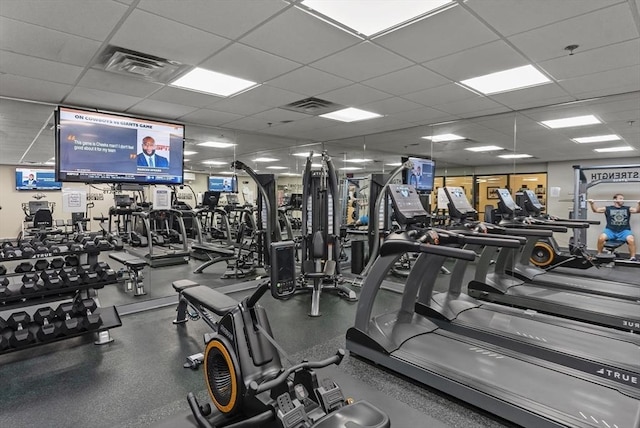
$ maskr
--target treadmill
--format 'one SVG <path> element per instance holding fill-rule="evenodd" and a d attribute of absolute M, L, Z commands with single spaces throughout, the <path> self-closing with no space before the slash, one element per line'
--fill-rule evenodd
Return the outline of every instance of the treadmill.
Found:
<path fill-rule="evenodd" d="M 413 311 L 416 296 L 407 291 L 403 295 L 403 307 L 372 317 L 374 302 L 383 280 L 399 257 L 406 252 L 418 252 L 423 259 L 441 256 L 472 261 L 477 256 L 472 251 L 438 245 L 429 234 L 411 236 L 411 232 L 392 233 L 381 246 L 379 255 L 363 283 L 354 326 L 347 331 L 346 346 L 352 353 L 449 394 L 524 427 L 589 427 L 600 426 L 637 427 L 640 422 L 640 401 L 613 388 L 598 384 L 596 377 L 503 347 L 482 341 L 460 332 L 448 331 Z M 403 214 L 411 219 L 418 208 L 408 198 L 415 190 L 410 186 L 392 185 L 389 191 L 408 196 L 398 205 Z M 407 301 L 412 309 L 407 310 Z"/>
<path fill-rule="evenodd" d="M 625 283 L 595 278 L 584 278 L 580 276 L 562 274 L 545 270 L 531 264 L 530 259 L 538 239 L 531 239 L 522 249 L 519 259 L 507 266 L 507 272 L 529 283 L 552 288 L 571 290 L 611 297 L 636 302 L 640 302 L 640 287 Z M 509 217 L 514 219 L 523 211 L 515 202 L 507 189 L 499 189 L 498 193 L 501 202 L 498 207 L 504 217 Z M 549 225 L 565 226 L 569 228 L 581 228 L 588 227 L 588 223 L 568 221 L 548 221 Z M 533 227 L 548 224 L 543 221 L 535 220 Z M 508 220 L 503 220 L 502 225 L 508 226 L 512 223 Z"/>
<path fill-rule="evenodd" d="M 557 285 L 543 285 L 528 283 L 507 273 L 508 265 L 513 265 L 518 256 L 512 249 L 502 248 L 495 262 L 494 271 L 489 274 L 489 266 L 493 260 L 492 256 L 485 251 L 478 262 L 476 268 L 475 279 L 468 284 L 468 294 L 475 298 L 534 310 L 562 317 L 584 321 L 618 329 L 640 333 L 640 303 L 598 295 L 590 294 L 582 291 L 573 291 Z M 532 226 L 522 223 L 509 222 L 507 225 L 522 228 L 510 231 L 534 239 L 528 239 L 522 252 L 527 251 L 526 246 L 532 246 L 539 237 L 551 236 L 550 230 L 539 230 Z M 506 189 L 499 189 L 498 192 L 506 201 L 515 203 Z M 557 227 L 543 225 L 540 227 Z M 586 280 L 586 287 L 590 281 Z"/>

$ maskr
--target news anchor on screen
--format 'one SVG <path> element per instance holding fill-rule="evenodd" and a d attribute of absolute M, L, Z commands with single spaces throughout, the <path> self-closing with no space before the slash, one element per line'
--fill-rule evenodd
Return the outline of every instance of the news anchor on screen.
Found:
<path fill-rule="evenodd" d="M 157 154 L 155 148 L 155 139 L 149 136 L 147 136 L 142 139 L 142 148 L 143 152 L 137 155 L 137 165 L 140 166 L 152 167 L 165 168 L 169 168 L 169 163 L 168 159 L 164 157 Z"/>
<path fill-rule="evenodd" d="M 30 173 L 27 180 L 24 180 L 24 185 L 29 186 L 35 186 L 38 184 L 33 173 Z"/>

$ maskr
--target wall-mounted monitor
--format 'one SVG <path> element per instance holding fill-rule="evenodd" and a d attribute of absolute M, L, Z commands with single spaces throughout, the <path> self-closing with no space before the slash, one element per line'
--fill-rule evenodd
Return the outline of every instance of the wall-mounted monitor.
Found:
<path fill-rule="evenodd" d="M 237 193 L 237 178 L 234 176 L 208 176 L 208 190 L 212 192 L 231 193 Z"/>
<path fill-rule="evenodd" d="M 411 161 L 413 165 L 413 169 L 404 170 L 403 183 L 414 186 L 417 192 L 422 193 L 427 193 L 433 191 L 434 187 L 434 181 L 435 163 L 433 160 L 419 157 L 404 157 L 401 161 L 406 162 L 407 160 Z"/>
<path fill-rule="evenodd" d="M 21 168 L 20 168 L 16 168 L 15 172 L 16 186 L 16 190 L 36 190 L 40 191 L 53 190 L 61 190 L 63 184 L 55 180 L 55 173 L 54 169 Z"/>
<path fill-rule="evenodd" d="M 60 106 L 56 112 L 56 179 L 63 182 L 108 183 L 108 182 L 150 184 L 183 184 L 184 125 L 64 107 Z"/>

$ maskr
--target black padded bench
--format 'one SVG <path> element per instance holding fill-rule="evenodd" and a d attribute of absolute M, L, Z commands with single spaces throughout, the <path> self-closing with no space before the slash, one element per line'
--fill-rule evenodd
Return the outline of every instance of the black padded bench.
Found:
<path fill-rule="evenodd" d="M 215 321 L 209 318 L 209 311 L 221 317 L 238 305 L 238 301 L 224 294 L 206 286 L 200 285 L 196 282 L 189 280 L 179 280 L 172 283 L 173 288 L 179 293 L 179 300 L 176 319 L 173 324 L 179 324 L 184 323 L 189 320 L 188 306 L 193 307 L 203 319 L 216 331 Z"/>
<path fill-rule="evenodd" d="M 195 269 L 194 273 L 202 273 L 205 268 L 222 261 L 235 260 L 236 258 L 236 252 L 234 247 L 221 246 L 207 243 L 193 243 L 191 247 L 193 251 L 197 251 L 205 254 L 210 259 Z"/>
<path fill-rule="evenodd" d="M 121 263 L 126 267 L 125 271 L 122 270 L 118 271 L 119 276 L 124 283 L 124 287 L 125 291 L 133 291 L 135 296 L 139 296 L 147 294 L 144 288 L 143 275 L 141 272 L 148 263 L 145 260 L 128 253 L 122 252 L 108 254 L 109 257 Z"/>

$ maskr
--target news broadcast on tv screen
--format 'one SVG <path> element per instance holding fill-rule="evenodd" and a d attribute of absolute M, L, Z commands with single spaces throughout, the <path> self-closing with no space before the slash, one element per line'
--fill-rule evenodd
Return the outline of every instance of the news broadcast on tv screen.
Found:
<path fill-rule="evenodd" d="M 59 107 L 56 116 L 57 133 L 56 137 L 56 178 L 60 181 L 87 182 L 128 182 L 146 184 L 183 184 L 184 125 L 64 107 Z"/>
<path fill-rule="evenodd" d="M 208 176 L 208 190 L 214 192 L 233 193 L 237 192 L 236 177 L 228 176 L 227 177 L 221 176 Z"/>
<path fill-rule="evenodd" d="M 62 186 L 62 183 L 55 181 L 55 173 L 54 169 L 17 168 L 15 169 L 16 186 L 16 190 L 61 190 Z"/>

